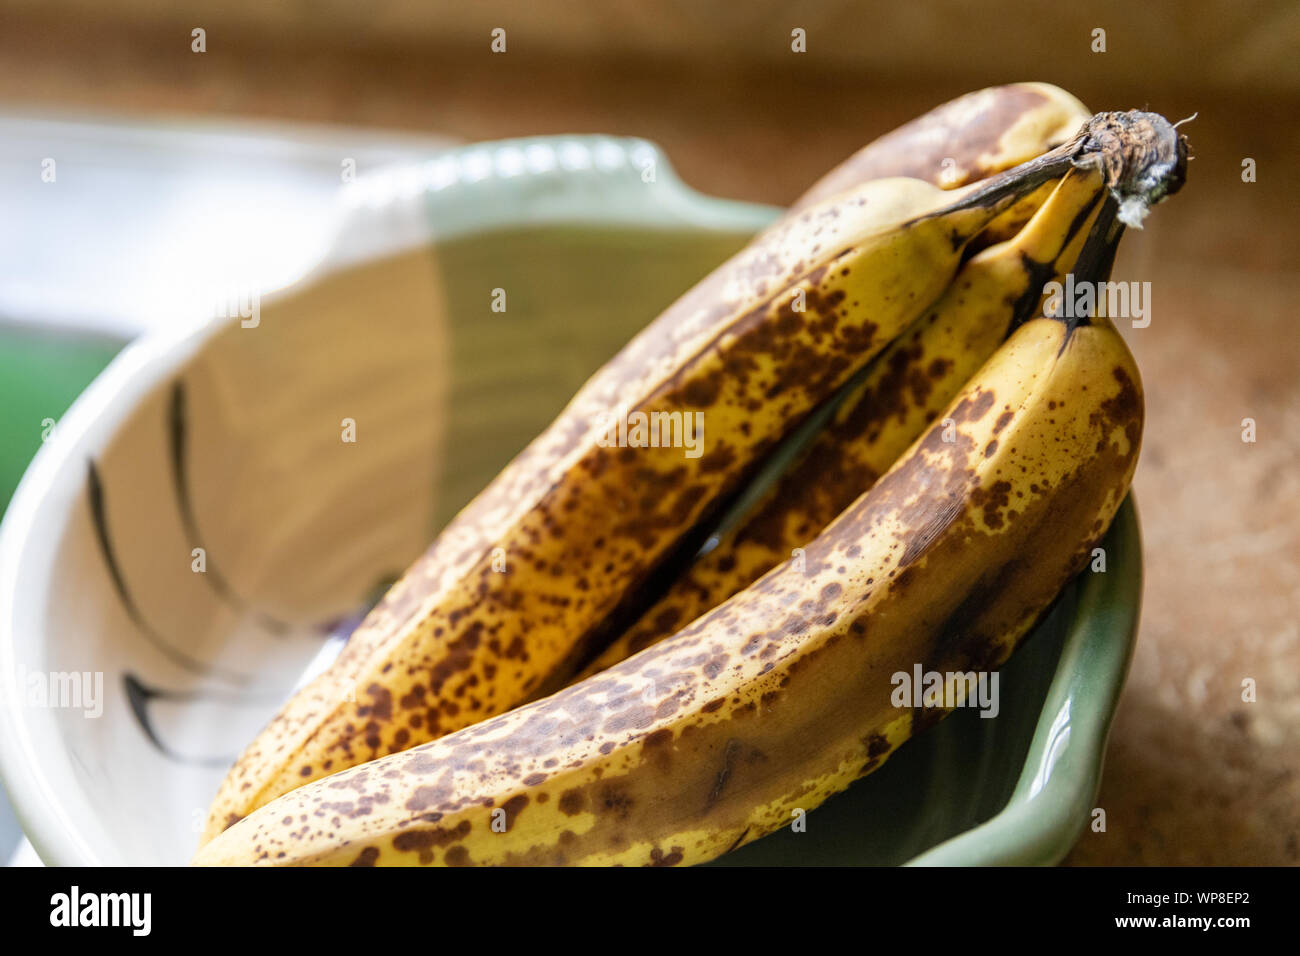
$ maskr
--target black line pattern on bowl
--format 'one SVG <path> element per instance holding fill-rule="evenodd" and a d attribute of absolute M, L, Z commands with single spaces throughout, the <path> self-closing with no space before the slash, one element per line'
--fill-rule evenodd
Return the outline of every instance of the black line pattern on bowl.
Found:
<path fill-rule="evenodd" d="M 226 692 L 209 688 L 185 690 L 172 690 L 148 685 L 133 673 L 127 671 L 122 677 L 129 709 L 149 741 L 164 757 L 174 762 L 197 766 L 223 768 L 230 766 L 238 755 L 233 754 L 202 757 L 181 753 L 166 744 L 150 716 L 149 705 L 156 700 L 187 702 L 222 702 L 238 707 L 254 703 L 275 703 L 271 696 Z"/>
<path fill-rule="evenodd" d="M 123 676 L 129 709 L 148 740 L 162 756 L 174 762 L 200 766 L 229 766 L 237 755 L 206 757 L 186 754 L 166 745 L 162 731 L 149 705 L 157 700 L 182 701 L 224 704 L 232 708 L 257 707 L 262 709 L 283 699 L 279 693 L 269 695 L 204 687 L 176 690 L 151 685 L 129 670 Z M 396 578 L 387 575 L 378 581 L 363 604 L 353 612 L 318 628 L 327 638 L 341 638 L 344 644 Z"/>
<path fill-rule="evenodd" d="M 188 438 L 188 423 L 186 393 L 183 381 L 178 379 L 173 383 L 168 408 L 168 439 L 174 489 L 185 532 L 193 547 L 202 548 L 205 554 L 205 579 L 220 598 L 231 606 L 255 619 L 274 635 L 283 636 L 291 629 L 287 622 L 255 607 L 236 592 L 214 562 L 199 530 L 188 482 L 187 458 Z"/>
<path fill-rule="evenodd" d="M 239 684 L 246 684 L 250 677 L 197 659 L 177 648 L 165 638 L 147 621 L 128 588 L 114 549 L 107 521 L 104 488 L 95 462 L 91 459 L 87 464 L 87 491 L 91 514 L 102 556 L 120 600 L 134 624 L 149 643 L 175 665 L 194 674 L 217 676 Z"/>
<path fill-rule="evenodd" d="M 189 488 L 187 467 L 188 427 L 186 394 L 183 380 L 173 382 L 167 413 L 167 431 L 174 492 L 184 531 L 195 546 L 205 548 L 205 579 L 223 601 L 254 620 L 276 636 L 286 635 L 293 629 L 289 623 L 259 609 L 234 591 L 225 577 L 215 569 L 201 538 Z M 246 688 L 253 677 L 196 659 L 174 645 L 149 622 L 132 595 L 116 553 L 109 528 L 104 484 L 94 459 L 87 462 L 87 497 L 101 554 L 120 601 L 140 633 L 165 659 L 196 676 L 216 677 Z M 133 671 L 122 674 L 128 707 L 144 735 L 160 754 L 171 761 L 198 766 L 228 766 L 235 756 L 198 756 L 180 752 L 167 745 L 150 706 L 155 701 L 183 701 L 225 704 L 235 708 L 254 707 L 263 708 L 279 699 L 249 691 L 202 687 L 179 690 L 148 684 Z M 390 573 L 380 576 L 354 611 L 307 628 L 325 638 L 338 635 L 346 640 L 397 579 L 397 574 Z"/>

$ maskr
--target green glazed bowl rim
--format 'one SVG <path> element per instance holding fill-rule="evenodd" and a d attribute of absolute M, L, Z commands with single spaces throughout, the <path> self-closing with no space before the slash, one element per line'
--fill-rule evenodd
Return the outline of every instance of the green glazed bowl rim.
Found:
<path fill-rule="evenodd" d="M 1124 556 L 1108 573 L 1082 573 L 1076 583 L 1077 602 L 1017 785 L 1006 806 L 990 820 L 942 843 L 908 861 L 908 866 L 1038 865 L 1055 864 L 1065 857 L 1088 822 L 1100 784 L 1108 735 L 1135 648 L 1142 589 L 1141 538 L 1136 506 L 1130 493 L 1119 509 L 1102 544 L 1107 555 Z"/>

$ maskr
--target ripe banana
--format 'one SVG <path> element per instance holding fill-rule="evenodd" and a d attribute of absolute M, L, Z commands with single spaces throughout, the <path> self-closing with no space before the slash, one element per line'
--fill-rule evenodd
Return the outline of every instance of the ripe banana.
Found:
<path fill-rule="evenodd" d="M 920 179 L 946 189 L 957 188 L 1014 167 L 1068 141 L 1092 117 L 1084 105 L 1070 93 L 1046 83 L 1018 83 L 982 89 L 951 100 L 873 141 L 823 176 L 788 209 L 786 219 L 847 189 L 873 180 L 899 176 Z M 1024 226 L 1053 187 L 1047 183 L 996 218 L 972 244 L 972 249 L 1011 238 Z"/>
<path fill-rule="evenodd" d="M 1035 314 L 1046 282 L 1072 271 L 1106 191 L 1098 170 L 1071 170 L 1019 236 L 982 251 L 963 266 L 945 295 L 870 364 L 840 399 L 830 421 L 765 497 L 674 581 L 666 593 L 573 680 L 574 684 L 659 641 L 759 578 L 809 541 L 889 468 L 1017 325 Z"/>
<path fill-rule="evenodd" d="M 207 837 L 278 795 L 319 777 L 440 736 L 517 705 L 551 680 L 561 684 L 589 654 L 604 624 L 645 578 L 707 518 L 778 441 L 884 347 L 944 290 L 958 267 L 966 244 L 1005 209 L 1069 167 L 1074 154 L 1064 153 L 950 193 L 916 180 L 894 179 L 869 183 L 808 210 L 752 248 L 740 276 L 748 292 L 737 309 L 695 291 L 646 328 L 587 384 L 559 417 L 458 516 L 365 620 L 332 666 L 293 697 L 247 749 L 223 783 L 209 815 Z M 647 447 L 628 447 L 623 423 L 671 425 L 673 438 Z M 691 442 L 702 420 L 707 427 L 708 451 Z"/>
<path fill-rule="evenodd" d="M 982 89 L 951 100 L 874 141 L 826 174 L 794 203 L 790 212 L 796 213 L 860 183 L 890 176 L 906 176 L 930 181 L 952 189 L 980 180 L 1029 160 L 1070 140 L 1092 115 L 1083 104 L 1068 92 L 1045 83 L 1018 83 Z"/>
<path fill-rule="evenodd" d="M 1142 399 L 1137 369 L 1119 334 L 1103 320 L 1078 323 L 1040 317 L 1020 326 L 944 412 L 883 478 L 808 546 L 804 569 L 790 560 L 672 637 L 579 684 L 428 744 L 310 783 L 265 805 L 206 845 L 193 861 L 199 865 L 588 864 L 674 865 L 706 861 L 777 829 L 881 764 L 901 742 L 941 714 L 892 704 L 893 675 L 914 671 L 964 672 L 996 669 L 1084 562 L 1126 493 L 1137 459 L 1142 427 Z"/>
<path fill-rule="evenodd" d="M 264 806 L 206 845 L 195 863 L 684 862 L 710 858 L 780 825 L 792 800 L 808 808 L 881 762 L 899 741 L 935 715 L 885 707 L 888 665 L 998 666 L 1086 555 L 1127 489 L 1141 433 L 1141 399 L 1136 370 L 1118 335 L 1106 322 L 1041 319 L 1019 328 L 926 435 L 869 491 L 809 546 L 806 569 L 789 561 L 671 638 L 572 688 L 420 747 L 314 781 Z M 1185 169 L 1186 142 L 1154 114 L 1099 114 L 1073 142 L 941 211 L 863 238 L 860 246 L 884 248 L 924 223 L 1001 202 L 1073 167 L 1101 169 L 1113 197 L 1082 252 L 1086 276 L 1107 271 L 1117 235 L 1113 217 L 1139 222 L 1147 206 L 1178 189 Z M 761 312 L 779 317 L 786 290 Z"/>

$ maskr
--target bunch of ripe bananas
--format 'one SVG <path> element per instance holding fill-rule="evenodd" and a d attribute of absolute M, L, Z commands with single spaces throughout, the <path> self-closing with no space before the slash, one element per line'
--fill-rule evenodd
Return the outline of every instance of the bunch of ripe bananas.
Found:
<path fill-rule="evenodd" d="M 1053 280 L 1106 281 L 1121 232 L 1183 183 L 1187 143 L 1162 116 L 1141 112 L 1089 114 L 1073 96 L 1041 83 L 981 90 L 944 105 L 869 145 L 820 181 L 782 218 L 665 311 L 588 382 L 559 416 L 456 518 L 364 621 L 333 666 L 292 698 L 239 758 L 216 796 L 196 864 L 685 864 L 709 860 L 777 829 L 882 764 L 895 748 L 948 711 L 894 706 L 891 675 L 914 670 L 962 673 L 998 668 L 1086 561 L 1128 491 L 1144 426 L 1141 384 L 1131 353 L 1105 317 L 1043 315 L 1044 286 Z M 676 415 L 705 422 L 702 454 L 658 444 L 609 441 L 610 418 Z"/>

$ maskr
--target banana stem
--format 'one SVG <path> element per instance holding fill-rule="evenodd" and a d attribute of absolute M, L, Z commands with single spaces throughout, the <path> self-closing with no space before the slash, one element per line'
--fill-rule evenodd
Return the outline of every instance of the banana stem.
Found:
<path fill-rule="evenodd" d="M 1090 233 L 1085 241 L 1074 270 L 1077 282 L 1098 284 L 1109 280 L 1119 242 L 1125 228 L 1121 214 L 1121 203 L 1112 196 L 1107 198 Z M 1076 315 L 1073 308 L 1065 310 L 1065 315 L 1059 318 L 1067 325 L 1067 340 L 1076 328 L 1088 325 L 1101 299 L 1099 295 L 1094 298 L 1091 311 L 1086 315 Z"/>
<path fill-rule="evenodd" d="M 1185 181 L 1189 144 L 1162 115 L 1143 111 L 1101 112 L 1093 116 L 1072 140 L 1036 158 L 993 177 L 947 209 L 984 208 L 1010 203 L 1047 181 L 1061 177 L 1072 168 L 1099 168 L 1117 208 L 1115 215 L 1122 224 L 1139 229 L 1150 207 L 1178 191 Z"/>

